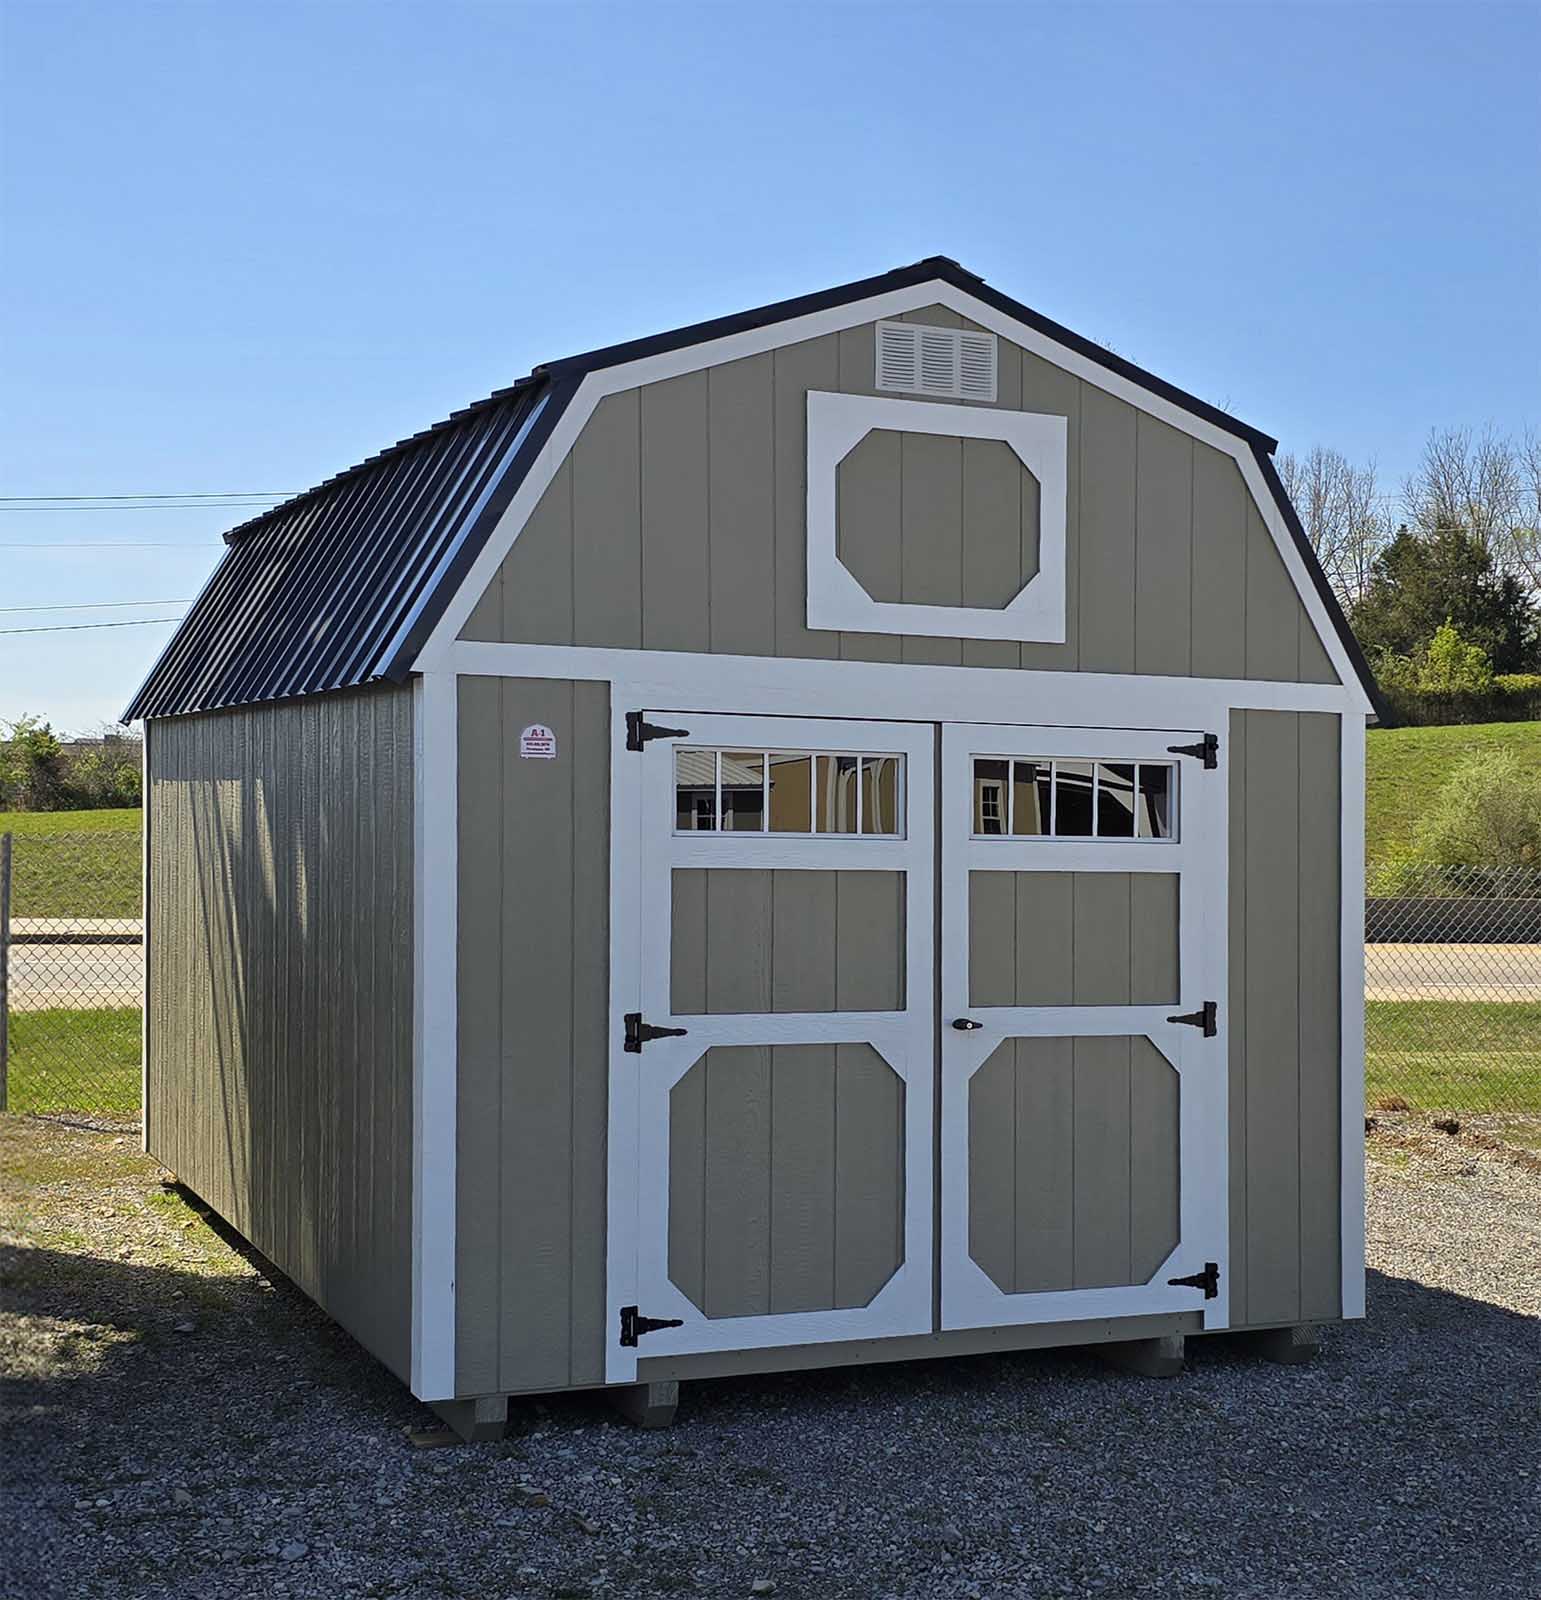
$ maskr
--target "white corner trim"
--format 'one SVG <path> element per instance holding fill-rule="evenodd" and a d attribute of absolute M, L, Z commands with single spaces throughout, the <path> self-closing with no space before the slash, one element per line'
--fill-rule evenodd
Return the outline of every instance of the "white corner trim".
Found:
<path fill-rule="evenodd" d="M 810 628 L 930 636 L 1063 642 L 1065 638 L 1065 587 L 1068 418 L 1050 414 L 811 390 L 807 394 L 807 621 Z M 1003 607 L 954 606 L 880 601 L 868 594 L 838 556 L 838 467 L 864 436 L 877 429 L 1001 442 L 1007 445 L 1040 484 L 1039 572 Z"/>
<path fill-rule="evenodd" d="M 412 1178 L 411 1387 L 414 1394 L 427 1402 L 455 1396 L 455 1323 L 457 1063 L 457 678 L 451 673 L 425 674 L 414 680 L 413 1105 Z"/>
<path fill-rule="evenodd" d="M 141 1149 L 148 1154 L 150 1149 L 150 1121 L 148 1101 L 151 972 L 150 926 L 150 870 L 151 858 L 150 835 L 152 805 L 151 784 L 150 742 L 153 719 L 146 719 L 141 740 L 141 903 L 140 911 L 141 941 Z M 0 1019 L 0 1027 L 5 1025 L 4 1019 Z"/>
<path fill-rule="evenodd" d="M 1365 993 L 1365 716 L 1361 713 L 1346 710 L 1341 717 L 1340 776 L 1342 833 L 1340 855 L 1341 934 L 1340 1062 L 1341 1214 L 1340 1233 L 1341 1315 L 1346 1320 L 1365 1316 L 1365 1144 L 1364 1137 Z"/>

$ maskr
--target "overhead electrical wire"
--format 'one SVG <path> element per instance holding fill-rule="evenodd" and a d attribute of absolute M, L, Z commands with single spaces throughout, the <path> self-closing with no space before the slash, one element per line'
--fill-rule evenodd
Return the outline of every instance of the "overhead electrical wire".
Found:
<path fill-rule="evenodd" d="M 61 631 L 81 631 L 94 629 L 115 628 L 181 622 L 183 617 L 163 617 L 161 618 L 139 619 L 99 623 L 52 625 L 33 627 L 0 629 L 0 636 L 26 634 L 49 633 Z"/>
<path fill-rule="evenodd" d="M 110 609 L 165 605 L 170 604 L 187 605 L 192 602 L 180 599 L 166 600 L 155 600 L 58 604 L 0 607 L 0 613 L 6 613 L 91 609 Z"/>

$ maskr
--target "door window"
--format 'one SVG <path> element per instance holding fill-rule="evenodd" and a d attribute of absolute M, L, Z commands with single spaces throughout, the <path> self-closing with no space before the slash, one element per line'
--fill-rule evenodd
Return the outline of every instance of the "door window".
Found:
<path fill-rule="evenodd" d="M 1177 836 L 1175 767 L 1171 763 L 1084 759 L 975 757 L 973 761 L 973 836 L 980 838 L 1028 837 L 1121 840 L 1174 840 Z"/>

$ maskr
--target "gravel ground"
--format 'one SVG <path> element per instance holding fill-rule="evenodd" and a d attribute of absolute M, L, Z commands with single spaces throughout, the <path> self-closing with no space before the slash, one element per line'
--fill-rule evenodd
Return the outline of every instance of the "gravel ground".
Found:
<path fill-rule="evenodd" d="M 1348 1597 L 1524 1597 L 1541 1594 L 1541 1430 L 1536 1409 L 1541 1302 L 1541 1171 L 1520 1157 L 1461 1138 L 1402 1130 L 1370 1139 L 1370 1318 L 1326 1333 L 1322 1356 L 1308 1367 L 1273 1367 L 1212 1341 L 1191 1343 L 1189 1372 L 1166 1383 L 1116 1373 L 1076 1353 L 974 1359 L 687 1386 L 675 1429 L 644 1435 L 621 1424 L 592 1396 L 517 1406 L 509 1440 L 493 1445 L 416 1450 L 402 1433 L 434 1419 L 280 1278 L 158 1183 L 158 1171 L 121 1135 L 4 1119 L 5 1302 L 0 1351 L 7 1375 L 6 1512 L 0 1583 L 6 1596 L 231 1597 L 689 1595 L 1024 1600 L 1061 1596 Z"/>

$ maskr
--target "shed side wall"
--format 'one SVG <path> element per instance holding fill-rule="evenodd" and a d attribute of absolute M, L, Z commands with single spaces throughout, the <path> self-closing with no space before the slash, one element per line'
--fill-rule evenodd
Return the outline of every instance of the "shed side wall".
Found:
<path fill-rule="evenodd" d="M 459 881 L 456 1389 L 461 1396 L 603 1383 L 608 983 L 609 699 L 607 684 L 462 676 L 459 680 Z M 535 723 L 556 733 L 556 760 L 520 759 L 520 732 Z"/>
<path fill-rule="evenodd" d="M 1332 1319 L 1340 1315 L 1340 754 L 1338 717 L 1326 714 L 1237 711 L 1231 714 L 1230 786 L 1229 1073 L 1232 1319 L 1237 1327 Z"/>
<path fill-rule="evenodd" d="M 1068 419 L 1067 630 L 1063 645 L 809 630 L 806 625 L 806 392 L 873 393 L 875 323 L 607 396 L 599 403 L 462 632 L 462 638 L 487 641 L 1331 683 L 1335 674 L 1233 459 L 1005 340 L 999 340 L 998 407 L 1061 414 Z M 901 514 L 867 535 L 892 545 L 867 557 L 901 575 L 929 557 Z M 939 504 L 958 494 L 957 483 L 905 480 L 905 505 Z M 944 307 L 907 313 L 906 321 L 972 327 Z M 971 598 L 990 575 L 964 561 L 959 580 Z"/>
<path fill-rule="evenodd" d="M 399 1376 L 409 1378 L 411 1266 L 413 710 L 411 688 L 381 688 L 152 722 L 148 725 L 149 941 L 147 1148 Z"/>

